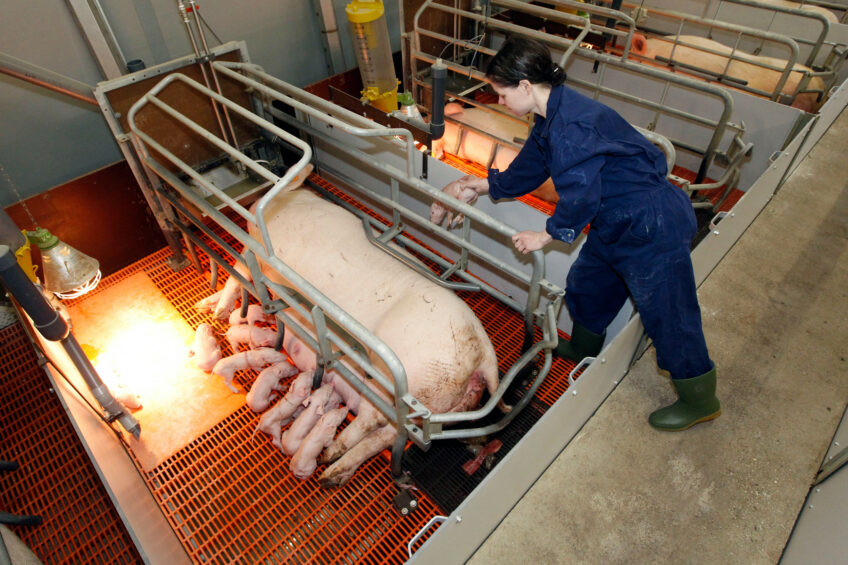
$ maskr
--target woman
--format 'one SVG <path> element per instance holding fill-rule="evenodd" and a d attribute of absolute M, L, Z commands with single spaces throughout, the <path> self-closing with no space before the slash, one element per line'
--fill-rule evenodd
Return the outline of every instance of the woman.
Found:
<path fill-rule="evenodd" d="M 667 167 L 664 155 L 613 110 L 565 86 L 565 72 L 553 62 L 544 43 L 515 37 L 506 42 L 488 65 L 486 75 L 500 102 L 517 116 L 532 111 L 537 114 L 534 128 L 519 154 L 505 171 L 490 170 L 487 180 L 470 176 L 460 179 L 461 199 L 473 202 L 479 194 L 489 193 L 493 199 L 514 198 L 529 193 L 550 175 L 560 198 L 543 231 L 524 231 L 512 237 L 516 249 L 525 254 L 542 248 L 556 238 L 570 244 L 590 222 L 589 235 L 567 277 L 565 301 L 574 323 L 571 341 L 560 340 L 556 354 L 575 361 L 600 353 L 607 328 L 630 294 L 635 302 L 648 335 L 653 339 L 659 367 L 669 371 L 680 400 L 649 415 L 650 425 L 662 430 L 679 431 L 720 416 L 720 404 L 715 395 L 716 373 L 704 340 L 689 247 L 696 230 L 695 216 L 687 195 L 666 180 Z"/>

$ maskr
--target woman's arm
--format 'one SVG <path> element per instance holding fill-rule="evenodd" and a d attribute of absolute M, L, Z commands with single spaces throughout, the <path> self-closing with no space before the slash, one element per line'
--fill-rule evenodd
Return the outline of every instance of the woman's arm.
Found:
<path fill-rule="evenodd" d="M 529 138 L 525 143 L 518 154 L 505 171 L 489 170 L 488 191 L 492 198 L 496 199 L 507 198 L 513 198 L 527 194 L 539 187 L 549 176 L 549 167 L 546 161 L 545 152 L 546 143 L 537 132 L 538 128 L 534 127 Z"/>

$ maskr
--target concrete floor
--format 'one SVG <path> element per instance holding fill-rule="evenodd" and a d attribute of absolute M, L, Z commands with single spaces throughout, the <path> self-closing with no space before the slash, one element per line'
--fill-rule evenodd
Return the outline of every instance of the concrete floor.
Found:
<path fill-rule="evenodd" d="M 718 394 L 724 407 L 722 417 L 682 433 L 661 433 L 647 426 L 648 413 L 676 399 L 667 378 L 656 367 L 654 349 L 649 349 L 579 433 L 468 562 L 473 565 L 544 563 L 632 564 L 637 563 L 777 563 L 848 401 L 848 181 L 845 161 L 848 150 L 848 111 L 844 111 L 699 290 L 706 338 L 719 372 Z"/>

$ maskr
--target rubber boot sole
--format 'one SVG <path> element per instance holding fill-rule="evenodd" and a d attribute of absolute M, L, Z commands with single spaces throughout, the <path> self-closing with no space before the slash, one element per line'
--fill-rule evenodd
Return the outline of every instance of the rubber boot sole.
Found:
<path fill-rule="evenodd" d="M 670 432 L 680 432 L 685 431 L 698 424 L 710 421 L 718 418 L 722 414 L 721 410 L 718 411 L 710 415 L 706 416 L 691 423 L 684 427 L 680 428 L 665 428 L 657 427 L 652 425 L 651 427 L 659 431 Z"/>

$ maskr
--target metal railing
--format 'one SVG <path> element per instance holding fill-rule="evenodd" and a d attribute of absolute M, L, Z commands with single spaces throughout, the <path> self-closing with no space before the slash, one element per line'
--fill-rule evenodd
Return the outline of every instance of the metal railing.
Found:
<path fill-rule="evenodd" d="M 492 56 L 496 50 L 460 37 L 450 37 L 423 27 L 422 16 L 429 11 L 445 12 L 474 21 L 486 20 L 486 26 L 493 30 L 537 39 L 548 45 L 561 66 L 567 66 L 571 60 L 589 61 L 594 67 L 594 81 L 582 79 L 570 73 L 568 81 L 571 86 L 583 89 L 596 99 L 602 96 L 613 98 L 617 109 L 628 106 L 649 111 L 651 118 L 640 126 L 642 130 L 659 133 L 669 140 L 677 151 L 693 154 L 699 160 L 695 180 L 681 182 L 687 192 L 717 190 L 729 191 L 732 187 L 725 184 L 738 179 L 743 160 L 740 156 L 739 150 L 750 151 L 750 145 L 742 141 L 744 126 L 730 122 L 734 102 L 724 88 L 699 80 L 627 60 L 636 21 L 622 12 L 577 2 L 557 1 L 552 3 L 588 11 L 590 15 L 609 20 L 608 25 L 599 25 L 586 18 L 511 0 L 492 0 L 491 5 L 515 12 L 526 12 L 581 31 L 574 40 L 501 21 L 475 13 L 429 1 L 424 3 L 416 13 L 409 57 L 413 91 L 416 100 L 426 99 L 423 93 L 430 88 L 428 76 L 429 66 L 439 58 L 437 53 L 422 51 L 422 38 L 427 37 L 475 51 L 485 56 Z M 455 75 L 478 81 L 476 85 L 459 92 L 447 89 L 446 100 L 458 100 L 489 112 L 495 117 L 517 118 L 469 98 L 464 94 L 485 85 L 485 75 L 475 67 L 451 60 L 443 61 Z M 661 87 L 656 89 L 660 94 L 653 99 L 644 98 L 605 83 L 607 69 L 637 74 L 657 82 Z M 694 91 L 714 102 L 719 107 L 717 119 L 672 105 L 670 92 L 677 87 Z M 662 116 L 677 120 L 683 120 L 707 131 L 706 142 L 695 142 L 661 131 L 660 120 Z M 606 53 L 579 45 L 585 35 L 581 32 L 589 31 L 624 41 L 621 54 Z M 454 120 L 460 126 L 490 138 L 496 145 L 518 148 L 521 144 Z M 705 183 L 708 171 L 719 156 L 726 165 L 719 182 Z M 486 57 L 471 57 L 482 65 Z M 724 142 L 724 136 L 732 131 L 730 142 Z M 616 28 L 616 21 L 625 29 Z M 727 148 L 721 151 L 722 142 Z"/>
<path fill-rule="evenodd" d="M 194 246 L 208 254 L 215 279 L 221 267 L 242 285 L 245 300 L 248 293 L 258 299 L 267 313 L 271 313 L 316 352 L 323 371 L 335 370 L 399 429 L 393 452 L 392 467 L 397 476 L 400 470 L 400 454 L 408 437 L 425 449 L 433 439 L 481 436 L 504 428 L 526 404 L 552 367 L 551 348 L 557 344 L 557 322 L 564 290 L 545 279 L 545 259 L 541 251 L 533 252 L 530 273 L 507 264 L 471 242 L 472 225 L 501 235 L 506 246 L 517 230 L 449 196 L 414 176 L 413 156 L 418 154 L 409 130 L 384 127 L 271 76 L 256 65 L 216 61 L 211 64 L 213 71 L 240 83 L 259 100 L 253 106 L 265 115 L 255 113 L 180 73 L 169 74 L 134 104 L 127 115 L 133 142 L 145 167 L 166 182 L 158 191 L 176 212 L 166 220 L 183 234 L 194 257 Z M 525 324 L 525 346 L 519 359 L 504 373 L 496 393 L 478 410 L 441 415 L 431 413 L 408 392 L 406 371 L 395 353 L 380 339 L 276 256 L 264 214 L 268 205 L 312 160 L 312 146 L 299 137 L 272 123 L 272 116 L 298 128 L 302 137 L 311 136 L 336 147 L 364 165 L 378 169 L 390 178 L 391 193 L 388 197 L 351 179 L 347 186 L 391 209 L 391 225 L 360 213 L 366 234 L 374 228 L 382 233 L 371 241 L 387 251 L 392 240 L 435 262 L 443 272 L 438 275 L 420 264 L 409 265 L 445 286 L 484 291 L 522 314 Z M 192 168 L 135 121 L 145 106 L 155 107 L 170 119 L 272 185 L 250 211 Z M 161 99 L 161 94 L 176 81 L 203 94 L 233 115 L 254 123 L 279 143 L 302 154 L 296 163 L 280 177 Z M 513 409 L 491 425 L 443 431 L 444 424 L 474 420 L 491 412 L 517 376 L 535 367 L 534 360 L 542 353 L 545 359 L 529 389 Z M 467 223 L 459 235 L 437 226 L 400 203 L 401 188 L 442 203 L 465 215 Z M 404 169 L 374 160 L 371 156 L 332 137 L 316 123 L 367 140 L 387 139 L 386 147 L 400 147 L 405 163 Z M 471 258 L 518 281 L 528 293 L 524 303 L 478 280 L 466 269 Z M 441 238 L 460 250 L 456 262 L 441 256 L 403 233 L 407 223 Z M 228 206 L 248 224 L 246 230 L 210 203 L 185 181 L 190 180 Z M 204 216 L 212 220 L 244 247 L 240 252 L 207 226 Z M 385 401 L 363 382 L 366 375 L 392 394 L 392 402 Z M 262 271 L 264 263 L 292 286 L 279 284 Z M 271 105 L 274 100 L 295 109 L 296 118 L 281 112 Z M 536 324 L 541 327 L 543 338 L 533 344 Z M 262 238 L 257 240 L 247 231 L 254 226 Z M 380 363 L 370 361 L 367 351 L 372 353 Z M 343 179 L 344 171 L 329 171 Z M 176 165 L 177 173 L 161 161 Z M 215 251 L 207 241 L 213 242 L 222 253 Z M 449 280 L 451 276 L 464 280 L 459 283 Z M 239 272 L 250 272 L 250 280 Z"/>

